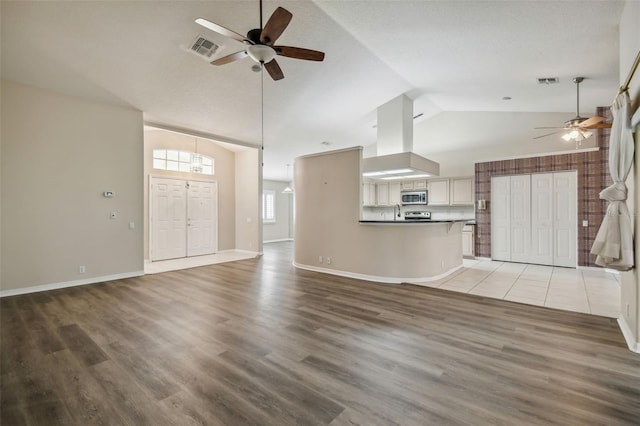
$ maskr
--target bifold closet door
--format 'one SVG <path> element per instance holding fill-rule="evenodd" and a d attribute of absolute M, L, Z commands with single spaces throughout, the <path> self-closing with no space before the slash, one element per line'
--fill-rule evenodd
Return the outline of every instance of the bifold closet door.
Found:
<path fill-rule="evenodd" d="M 493 260 L 511 261 L 511 247 L 510 243 L 511 239 L 510 208 L 511 189 L 510 184 L 510 176 L 501 176 L 497 177 L 492 177 L 491 182 L 491 256 Z"/>
<path fill-rule="evenodd" d="M 531 246 L 531 194 L 530 190 L 531 176 L 529 175 L 510 176 L 510 225 L 511 237 L 510 241 L 511 249 L 511 260 L 515 262 L 530 262 Z"/>
<path fill-rule="evenodd" d="M 532 203 L 531 226 L 531 258 L 529 262 L 539 264 L 552 265 L 554 260 L 554 177 L 554 173 L 531 174 L 531 195 Z"/>
<path fill-rule="evenodd" d="M 180 180 L 151 177 L 150 182 L 151 195 L 150 218 L 151 237 L 150 254 L 150 259 L 154 261 L 185 257 L 187 253 L 186 248 L 186 227 L 186 182 Z"/>
<path fill-rule="evenodd" d="M 573 171 L 496 177 L 492 178 L 491 191 L 491 259 L 517 262 L 570 267 L 576 267 L 577 223 L 577 174 Z"/>
<path fill-rule="evenodd" d="M 577 263 L 577 195 L 577 172 L 559 172 L 553 174 L 554 186 L 554 221 L 553 244 L 553 265 L 557 266 L 576 267 Z"/>

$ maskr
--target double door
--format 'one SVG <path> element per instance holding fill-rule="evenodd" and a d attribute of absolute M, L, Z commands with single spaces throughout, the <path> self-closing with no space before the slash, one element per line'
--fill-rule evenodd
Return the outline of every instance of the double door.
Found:
<path fill-rule="evenodd" d="M 212 182 L 150 177 L 150 192 L 151 196 L 150 205 L 150 259 L 154 261 L 216 253 L 217 249 L 217 182 Z"/>
<path fill-rule="evenodd" d="M 548 265 L 572 267 L 576 267 L 577 225 L 577 172 L 558 172 L 509 176 L 493 177 L 491 189 L 491 237 L 492 259 L 499 260 Z"/>

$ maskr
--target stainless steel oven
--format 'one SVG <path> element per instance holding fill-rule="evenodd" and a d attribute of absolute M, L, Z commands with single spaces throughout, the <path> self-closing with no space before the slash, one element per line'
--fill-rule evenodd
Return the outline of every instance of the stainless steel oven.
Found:
<path fill-rule="evenodd" d="M 401 205 L 426 205 L 428 202 L 427 190 L 414 190 L 412 191 L 401 191 Z"/>

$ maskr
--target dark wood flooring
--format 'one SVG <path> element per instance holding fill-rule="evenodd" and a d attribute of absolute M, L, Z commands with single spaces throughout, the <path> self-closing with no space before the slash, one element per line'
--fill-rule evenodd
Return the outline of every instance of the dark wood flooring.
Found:
<path fill-rule="evenodd" d="M 365 425 L 528 424 L 589 425 L 637 425 L 640 420 L 640 357 L 628 350 L 615 320 L 410 285 L 384 285 L 296 270 L 291 265 L 291 243 L 266 244 L 263 258 L 2 299 L 0 303 L 1 327 L 1 425 L 289 425 Z"/>

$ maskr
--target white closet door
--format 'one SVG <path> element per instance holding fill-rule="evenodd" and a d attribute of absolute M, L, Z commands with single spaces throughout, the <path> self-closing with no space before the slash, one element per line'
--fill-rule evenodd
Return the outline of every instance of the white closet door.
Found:
<path fill-rule="evenodd" d="M 492 177 L 491 182 L 491 202 L 490 206 L 491 212 L 491 255 L 492 259 L 497 260 L 510 261 L 511 257 L 510 236 L 511 232 L 510 219 L 510 176 L 502 176 L 500 177 Z"/>
<path fill-rule="evenodd" d="M 553 248 L 554 252 L 553 261 L 554 266 L 576 267 L 577 261 L 576 245 L 577 243 L 577 173 L 573 172 L 561 172 L 553 174 L 554 184 L 555 213 L 554 222 Z"/>
<path fill-rule="evenodd" d="M 554 262 L 554 184 L 554 173 L 532 174 L 531 177 L 531 258 L 528 262 L 537 264 L 552 265 Z"/>
<path fill-rule="evenodd" d="M 186 257 L 186 186 L 184 181 L 150 177 L 151 193 L 151 248 L 150 259 L 154 261 L 168 259 Z"/>
<path fill-rule="evenodd" d="M 531 248 L 531 196 L 530 189 L 531 175 L 523 175 L 511 176 L 510 187 L 510 192 L 511 198 L 510 202 L 511 260 L 517 262 L 530 262 Z"/>
<path fill-rule="evenodd" d="M 209 182 L 189 181 L 187 193 L 187 227 L 188 231 L 187 236 L 188 245 L 187 252 L 187 256 L 194 256 L 208 254 L 214 254 L 217 250 L 217 183 L 213 182 Z"/>

